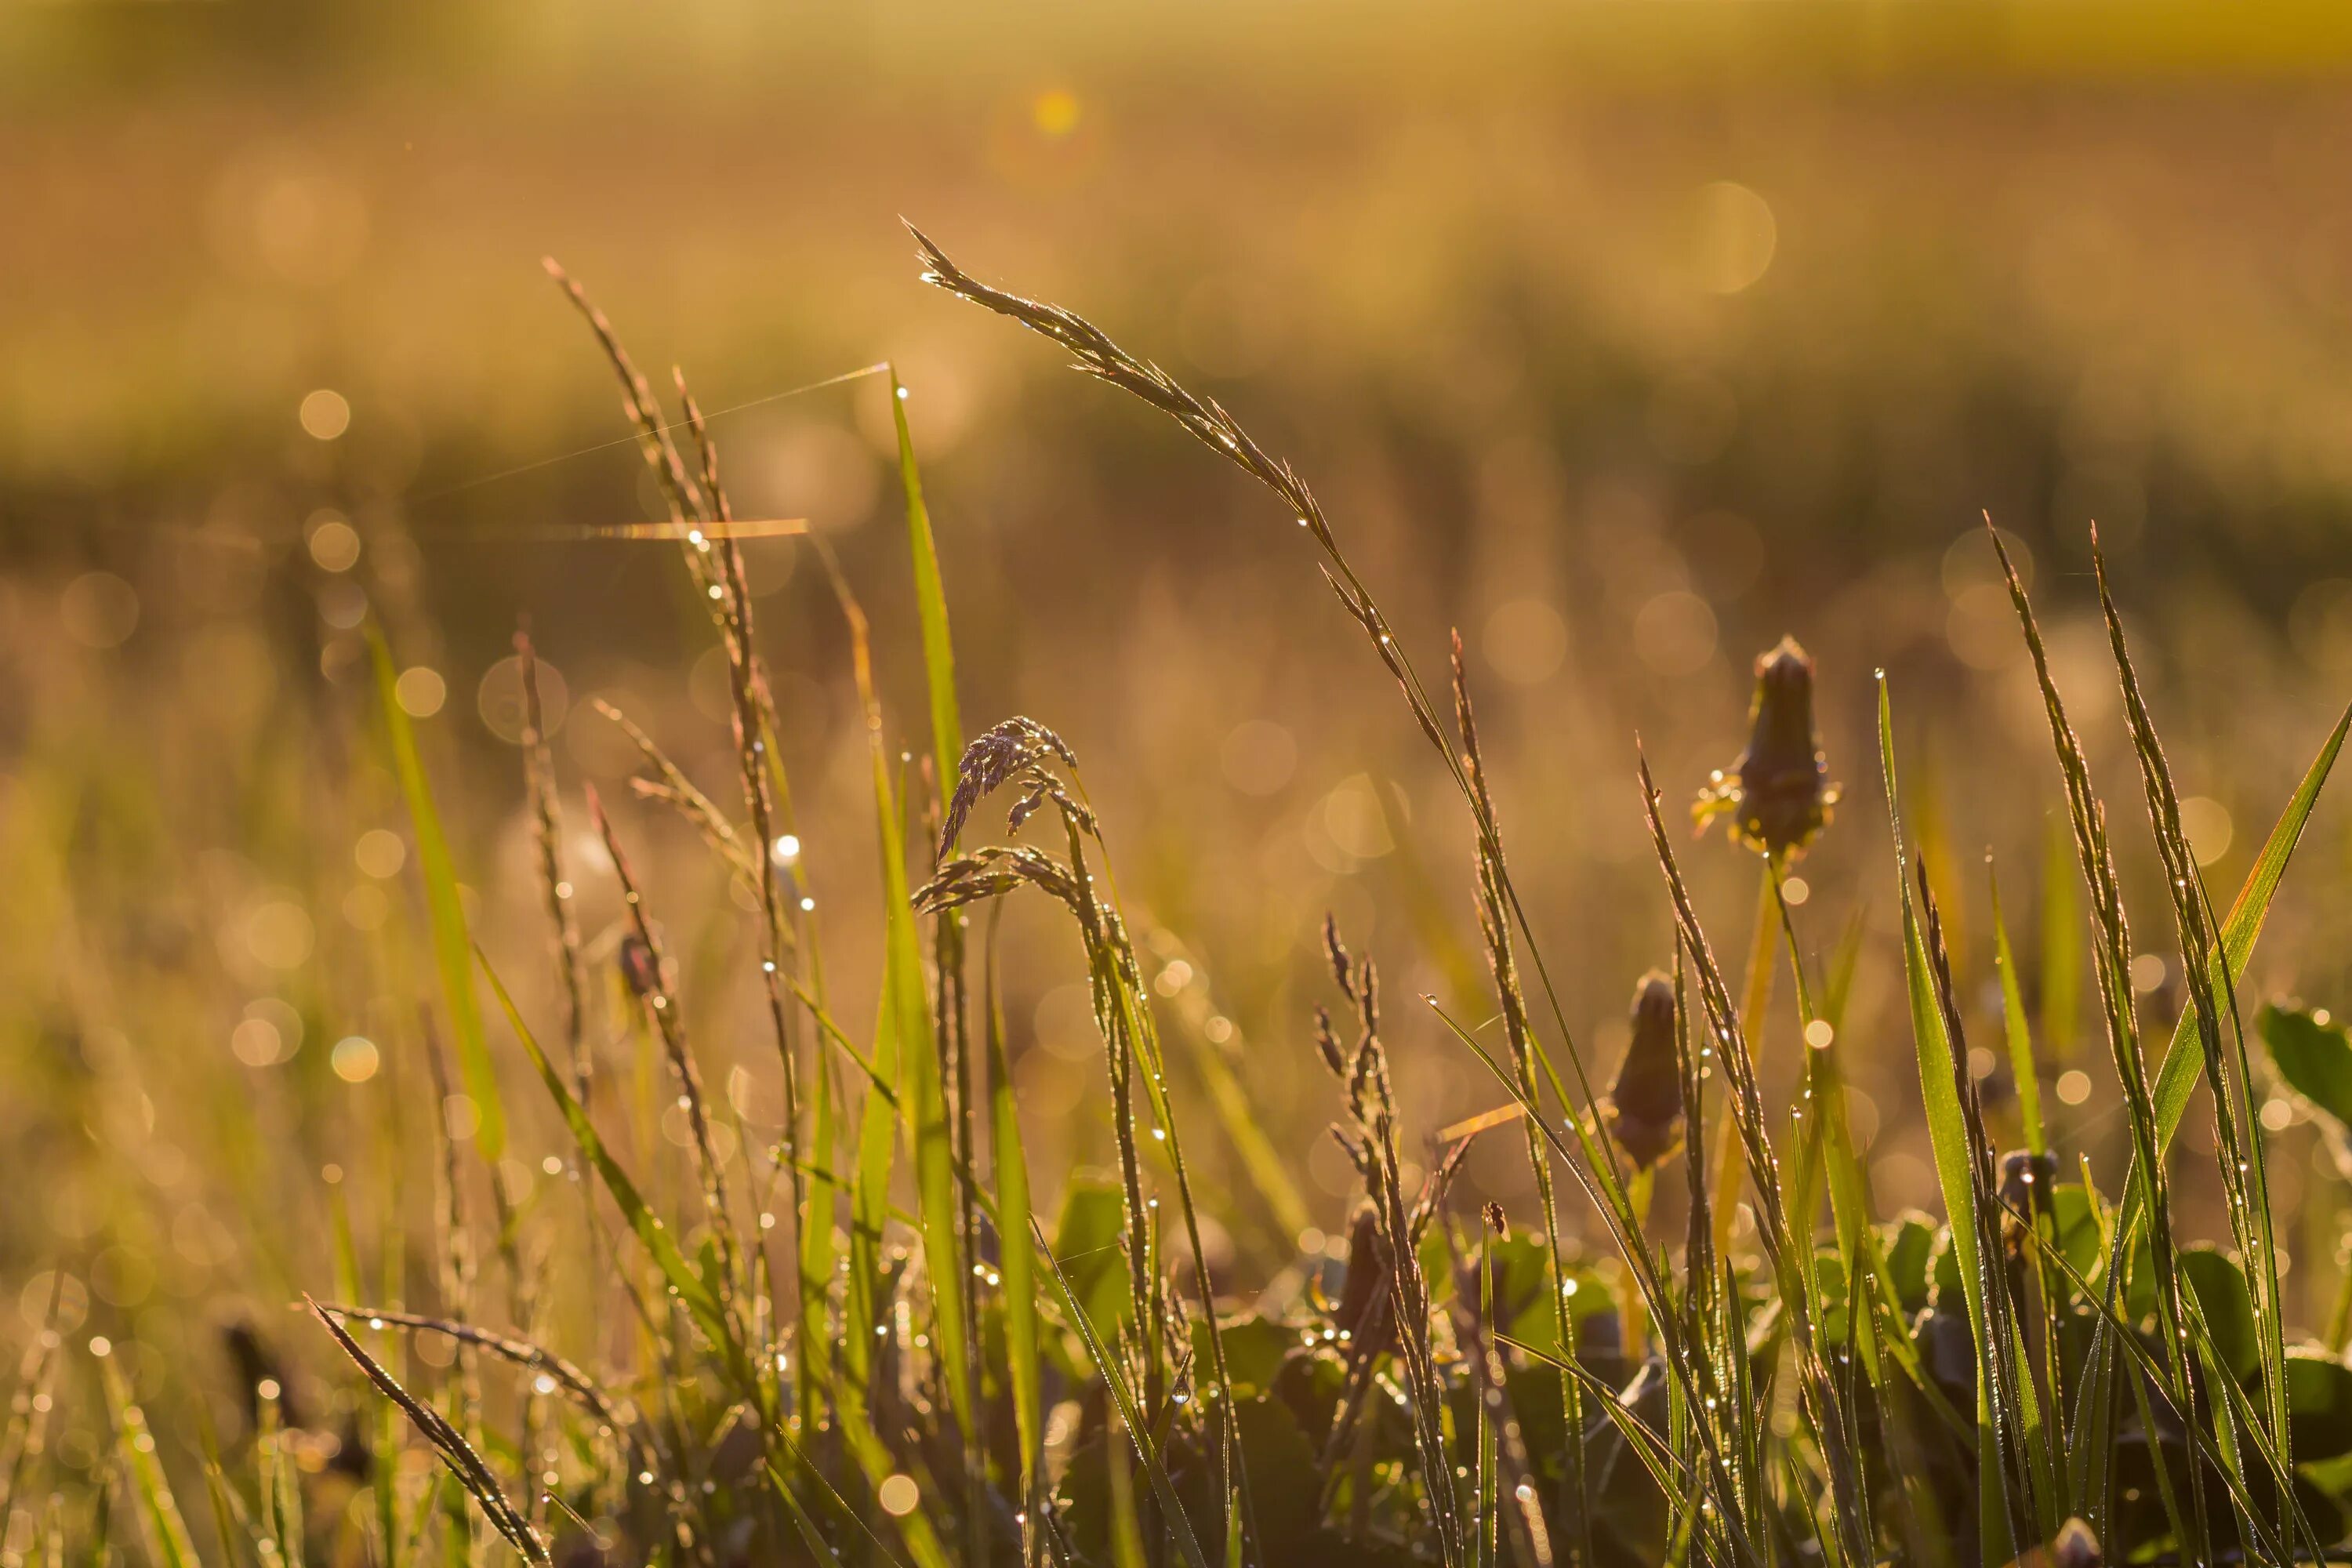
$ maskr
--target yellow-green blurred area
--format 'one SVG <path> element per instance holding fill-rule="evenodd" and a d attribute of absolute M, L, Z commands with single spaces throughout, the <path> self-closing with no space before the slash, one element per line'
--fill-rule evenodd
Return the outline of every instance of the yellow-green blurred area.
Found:
<path fill-rule="evenodd" d="M 551 1024 L 557 1001 L 526 804 L 510 637 L 526 616 L 550 668 L 566 847 L 598 981 L 593 1032 L 612 1083 L 608 1131 L 686 1193 L 683 1126 L 613 977 L 620 901 L 587 826 L 592 785 L 612 807 L 680 964 L 683 1012 L 701 1062 L 740 1114 L 736 1138 L 773 1141 L 778 1086 L 752 923 L 728 876 L 667 808 L 632 798 L 637 759 L 602 697 L 740 816 L 724 668 L 671 544 L 604 536 L 659 512 L 589 331 L 541 270 L 557 257 L 606 311 L 665 396 L 682 365 L 713 425 L 738 516 L 803 520 L 836 551 L 872 617 L 888 741 L 926 751 L 929 727 L 885 382 L 807 384 L 892 361 L 908 390 L 951 614 L 967 729 L 1024 713 L 1067 738 L 1096 805 L 1166 1016 L 1178 1112 L 1240 1292 L 1342 1227 L 1355 1178 L 1308 1037 L 1323 915 L 1384 967 L 1388 1034 L 1412 1149 L 1505 1097 L 1416 998 L 1487 1027 L 1468 822 L 1390 679 L 1324 586 L 1310 540 L 1157 415 L 1067 372 L 1050 346 L 922 286 L 902 216 L 967 269 L 1082 314 L 1213 397 L 1314 487 L 1353 559 L 1433 681 L 1459 627 L 1513 865 L 1567 1019 L 1597 1078 L 1617 1058 L 1635 977 L 1668 959 L 1670 926 L 1634 781 L 1638 733 L 1672 819 L 1743 742 L 1752 655 L 1790 632 L 1818 658 L 1835 823 L 1801 868 L 1808 959 L 1823 967 L 1851 921 L 1864 933 L 1841 1037 L 1884 1206 L 1935 1205 L 1895 938 L 1897 883 L 1871 728 L 1877 668 L 1891 680 L 1911 824 L 1943 900 L 2000 1137 L 2015 1141 L 2001 1051 L 1986 851 L 2000 873 L 2061 1153 L 2119 1181 L 2124 1123 L 2086 996 L 2078 1017 L 2042 1010 L 2060 776 L 1980 511 L 2019 546 L 2125 859 L 2152 1041 L 2182 1005 L 2173 934 L 2088 574 L 2095 519 L 2217 905 L 2223 905 L 2352 689 L 2352 27 L 2337 12 L 2294 7 L 31 7 L 0 15 L 0 1206 L 8 1330 L 58 1267 L 89 1284 L 86 1311 L 164 1343 L 331 1279 L 327 1216 L 339 1191 L 375 1265 L 388 1216 L 428 1235 L 436 1117 L 463 1135 L 424 1058 L 433 984 L 413 843 L 387 763 L 362 627 L 373 613 L 404 669 L 471 913 L 528 1016 Z M 806 542 L 749 550 L 794 795 L 793 853 L 809 881 L 837 1016 L 861 1039 L 871 1021 L 879 930 L 875 826 L 848 640 Z M 1101 1052 L 1076 941 L 1060 912 L 1015 900 L 1002 935 L 1008 1031 L 1038 1180 L 1112 1156 Z M 2352 813 L 2323 800 L 2242 996 L 2352 1008 Z M 2292 1299 L 2309 1321 L 2333 1295 L 2341 1183 L 2325 1140 L 2284 1099 L 2267 1121 Z M 509 1186 L 554 1231 L 557 1131 L 504 1027 Z M 1757 862 L 1717 835 L 1684 849 L 1715 948 L 1734 974 L 1748 948 Z M 1244 1167 L 1195 1064 L 1213 1052 L 1281 1158 L 1297 1207 Z M 2192 1111 L 2179 1143 L 2186 1228 L 2214 1235 L 2210 1117 Z M 1531 1203 L 1524 1144 L 1492 1133 L 1470 1158 L 1465 1191 Z M 1784 978 L 1761 1042 L 1768 1093 L 1785 1107 L 1800 1053 Z M 1676 1177 L 1660 1183 L 1660 1224 L 1678 1226 Z"/>

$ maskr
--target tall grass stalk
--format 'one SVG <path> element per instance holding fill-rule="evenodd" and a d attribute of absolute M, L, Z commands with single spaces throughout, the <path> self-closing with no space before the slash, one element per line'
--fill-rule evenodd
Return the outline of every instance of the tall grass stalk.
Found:
<path fill-rule="evenodd" d="M 1525 910 L 1511 881 L 1497 829 L 1436 708 L 1383 614 L 1345 555 L 1316 497 L 1293 469 L 1269 457 L 1221 407 L 1188 393 L 1156 367 L 1128 353 L 1093 325 L 1066 310 L 992 288 L 963 271 L 919 231 L 915 231 L 928 281 L 1037 331 L 1072 353 L 1079 368 L 1148 402 L 1276 495 L 1321 550 L 1326 580 L 1402 690 L 1416 723 L 1442 758 L 1477 829 L 1482 877 L 1489 877 L 1499 909 L 1521 937 L 1528 934 Z M 1611 1134 L 1595 1118 L 1575 1114 L 1567 1119 L 1578 1140 L 1579 1152 L 1570 1154 L 1536 1099 L 1519 1085 L 1516 1068 L 1505 1069 L 1450 1018 L 1447 1025 L 1497 1076 L 1551 1146 L 1570 1161 L 1639 1276 L 1654 1320 L 1667 1299 L 1663 1271 L 1643 1240 L 1624 1190 Z M 1594 1103 L 1591 1080 L 1538 949 L 1529 952 L 1583 1105 Z M 1742 1561 L 1762 1562 L 1761 1536 L 1732 1531 Z M 1701 1373 L 1697 1363 L 1677 1353 L 1675 1373 L 1695 1388 Z M 1720 1485 L 1729 1481 L 1719 1446 L 1709 1445 Z"/>

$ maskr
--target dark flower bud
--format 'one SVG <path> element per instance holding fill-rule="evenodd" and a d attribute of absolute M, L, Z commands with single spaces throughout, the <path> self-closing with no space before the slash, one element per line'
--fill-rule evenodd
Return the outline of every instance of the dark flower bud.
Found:
<path fill-rule="evenodd" d="M 1998 1195 L 2007 1208 L 2029 1218 L 2049 1211 L 2053 1201 L 2053 1192 L 2056 1180 L 2056 1165 L 2053 1156 L 2019 1149 L 2002 1156 Z"/>
<path fill-rule="evenodd" d="M 1790 858 L 1801 852 L 1827 823 L 1839 791 L 1828 782 L 1827 765 L 1813 722 L 1813 661 L 1792 638 L 1784 637 L 1777 647 L 1758 659 L 1749 743 L 1728 772 L 1718 772 L 1700 795 L 1693 813 L 1701 828 L 1718 814 L 1729 813 L 1733 838 L 1762 853 Z"/>
<path fill-rule="evenodd" d="M 1977 1363 L 1974 1338 L 1964 1310 L 1939 1303 L 1922 1312 L 1914 1326 L 1913 1339 L 1928 1375 L 1957 1408 L 1967 1409 L 1974 1403 Z"/>
<path fill-rule="evenodd" d="M 2081 1518 L 2073 1518 L 2066 1521 L 2053 1541 L 2052 1553 L 2054 1568 L 2101 1568 L 2105 1560 L 2098 1541 L 2087 1524 Z"/>
<path fill-rule="evenodd" d="M 1676 1001 L 1671 978 L 1653 970 L 1639 982 L 1632 1013 L 1632 1037 L 1602 1109 L 1608 1125 L 1636 1171 L 1650 1169 L 1672 1153 L 1681 1142 L 1681 1085 L 1676 1046 Z"/>
<path fill-rule="evenodd" d="M 1332 1321 L 1353 1360 L 1379 1354 L 1389 1347 L 1392 1326 L 1383 1310 L 1387 1302 L 1388 1271 L 1380 1251 L 1377 1215 L 1370 1202 L 1360 1205 L 1350 1223 L 1349 1252 L 1340 1300 L 1332 1310 Z"/>
<path fill-rule="evenodd" d="M 2008 1568 L 2104 1568 L 2106 1560 L 2095 1534 L 2081 1518 L 2070 1518 L 2047 1543 L 2030 1548 Z"/>
<path fill-rule="evenodd" d="M 654 953 L 648 945 L 634 933 L 624 938 L 619 948 L 616 960 L 619 972 L 633 996 L 643 1002 L 661 990 L 661 977 Z"/>
<path fill-rule="evenodd" d="M 2012 1262 L 2022 1261 L 2029 1250 L 2029 1231 L 2040 1217 L 2053 1215 L 2057 1172 L 2054 1157 L 2017 1149 L 2002 1156 L 1997 1195 L 2002 1205 L 1999 1226 Z"/>

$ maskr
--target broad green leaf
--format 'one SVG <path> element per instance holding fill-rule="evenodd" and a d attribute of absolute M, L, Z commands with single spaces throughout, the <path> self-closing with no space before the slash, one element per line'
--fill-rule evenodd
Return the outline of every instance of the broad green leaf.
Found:
<path fill-rule="evenodd" d="M 1052 1247 L 1062 1277 L 1094 1322 L 1112 1331 L 1129 1316 L 1131 1293 L 1121 1250 L 1124 1229 L 1124 1199 L 1117 1185 L 1092 1178 L 1074 1178 L 1066 1184 Z"/>
<path fill-rule="evenodd" d="M 2299 1462 L 2325 1460 L 2352 1453 L 2352 1370 L 2341 1361 L 2317 1350 L 2290 1350 L 2286 1361 L 2291 1430 L 2291 1448 Z"/>
<path fill-rule="evenodd" d="M 480 1116 L 476 1140 L 485 1158 L 494 1163 L 504 1153 L 505 1115 L 472 978 L 471 942 L 446 837 L 408 716 L 396 697 L 397 675 L 387 642 L 372 625 L 368 631 L 380 700 L 395 770 L 411 819 L 426 901 L 431 941 L 450 1028 L 455 1038 L 462 1079 Z"/>
<path fill-rule="evenodd" d="M 2244 1276 L 2236 1263 L 2211 1246 L 2194 1245 L 2181 1248 L 2175 1256 L 2202 1313 L 2212 1352 L 2241 1383 L 2250 1378 L 2260 1366 L 2260 1352 L 2251 1296 Z"/>
<path fill-rule="evenodd" d="M 1937 1233 L 1933 1222 L 1915 1213 L 1906 1215 L 1885 1228 L 1885 1276 L 1904 1313 L 1914 1316 L 1928 1305 L 1928 1268 L 1937 1246 Z"/>
<path fill-rule="evenodd" d="M 2352 1129 L 2352 1037 L 2340 1024 L 2322 1023 L 2310 1012 L 2268 1005 L 2258 1015 L 2258 1029 L 2274 1068 L 2290 1087 L 2332 1118 L 2342 1128 Z"/>
<path fill-rule="evenodd" d="M 1236 1393 L 1246 1402 L 1271 1390 L 1276 1377 L 1292 1352 L 1299 1349 L 1300 1329 L 1269 1316 L 1255 1315 L 1220 1326 Z M 1206 1364 L 1208 1324 L 1196 1319 L 1190 1326 L 1196 1357 Z"/>
<path fill-rule="evenodd" d="M 2087 1278 L 2094 1275 L 2105 1256 L 2105 1240 L 2083 1184 L 2068 1183 L 2056 1184 L 2052 1190 L 2051 1200 L 2055 1245 L 2075 1271 Z"/>

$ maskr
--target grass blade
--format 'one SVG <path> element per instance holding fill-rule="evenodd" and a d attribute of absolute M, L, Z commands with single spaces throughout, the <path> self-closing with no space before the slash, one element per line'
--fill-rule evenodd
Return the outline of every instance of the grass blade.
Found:
<path fill-rule="evenodd" d="M 551 1568 L 551 1557 L 537 1532 L 509 1501 L 478 1450 L 444 1417 L 409 1393 L 352 1338 L 340 1321 L 309 1300 L 313 1315 L 325 1326 L 345 1352 L 393 1403 L 400 1407 L 438 1452 L 446 1467 L 495 1529 L 533 1568 Z"/>
<path fill-rule="evenodd" d="M 1901 899 L 1906 986 L 1927 1128 L 1978 1363 L 1977 1393 L 1979 1531 L 1987 1550 L 2006 1532 L 2010 1556 L 2055 1531 L 2054 1498 L 2049 1486 L 2028 1486 L 2025 1498 L 2015 1496 L 2010 1465 L 2012 1443 L 2028 1450 L 2042 1438 L 2039 1410 L 2019 1394 L 2032 1375 L 2013 1348 L 2007 1285 L 1994 1270 L 1999 1243 L 1989 1246 L 1990 1155 L 1966 1098 L 1972 1084 L 1942 954 L 1936 909 L 1924 873 L 1918 879 L 1921 903 L 1915 900 L 1895 759 L 1890 696 L 1883 671 L 1877 683 L 1879 741 Z M 2046 1462 L 2031 1468 L 2047 1475 Z"/>
<path fill-rule="evenodd" d="M 116 1436 L 119 1453 L 128 1473 L 152 1554 L 159 1568 L 202 1568 L 199 1559 L 157 1454 L 155 1442 L 142 1407 L 134 1401 L 124 1376 L 110 1353 L 100 1361 L 101 1378 Z"/>
<path fill-rule="evenodd" d="M 943 797 L 954 791 L 963 743 L 948 614 L 934 538 L 913 447 L 906 410 L 907 391 L 892 366 L 887 373 L 899 473 L 904 497 L 925 666 L 933 744 L 933 757 Z"/>
<path fill-rule="evenodd" d="M 380 700 L 395 771 L 410 816 L 425 895 L 432 949 L 465 1085 L 480 1115 L 476 1140 L 485 1158 L 494 1163 L 505 1152 L 505 1115 L 472 978 L 471 942 L 444 829 L 420 756 L 413 726 L 395 692 L 397 676 L 391 651 L 380 631 L 371 626 L 369 638 Z"/>
<path fill-rule="evenodd" d="M 988 934 L 984 1005 L 991 1119 L 991 1142 L 996 1188 L 995 1227 L 1000 1239 L 1007 1359 L 1021 1452 L 1021 1497 L 1033 1498 L 1043 1435 L 1039 1332 L 1033 1252 L 1021 1242 L 1034 1228 L 1028 1170 L 1006 1051 L 996 960 L 997 918 L 992 911 Z"/>
<path fill-rule="evenodd" d="M 1115 1354 L 1100 1339 L 1039 1228 L 1033 1220 L 1032 1236 L 1038 1253 L 1045 1260 L 1067 1321 L 1076 1330 L 1091 1361 L 1104 1378 L 1106 1389 L 1160 1504 L 1164 1518 L 1189 1568 L 1209 1568 L 1202 1550 L 1153 1442 L 1143 1412 Z"/>
<path fill-rule="evenodd" d="M 651 1210 L 634 1182 L 609 1152 L 587 1115 L 520 1016 L 486 955 L 480 955 L 481 967 L 510 1026 L 557 1105 L 583 1158 L 596 1172 L 630 1229 L 652 1258 L 672 1297 L 679 1302 L 710 1342 L 727 1356 L 730 1367 L 747 1397 L 757 1390 L 757 1382 L 731 1320 L 717 1296 L 682 1252 L 664 1221 Z"/>
<path fill-rule="evenodd" d="M 2004 1030 L 2026 1145 L 2031 1152 L 2039 1156 L 2047 1152 L 2047 1141 L 2042 1113 L 2038 1078 L 2031 1037 L 2002 909 L 1997 876 L 1992 875 L 1988 862 L 1996 965 L 1999 972 Z"/>

